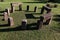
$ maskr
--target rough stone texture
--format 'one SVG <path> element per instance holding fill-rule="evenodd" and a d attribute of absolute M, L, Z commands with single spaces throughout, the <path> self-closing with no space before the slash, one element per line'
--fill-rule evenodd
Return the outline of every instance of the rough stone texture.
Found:
<path fill-rule="evenodd" d="M 8 19 L 8 17 L 7 12 L 4 12 L 3 16 L 4 14 L 3 18 L 6 22 Z"/>
<path fill-rule="evenodd" d="M 27 27 L 27 21 L 28 20 L 24 19 L 22 21 L 22 29 L 26 29 Z"/>
<path fill-rule="evenodd" d="M 10 16 L 10 9 L 8 8 L 4 10 L 6 11 L 8 16 Z"/>
<path fill-rule="evenodd" d="M 9 16 L 8 21 L 9 26 L 13 26 L 14 25 L 14 21 L 12 17 L 10 17 Z"/>

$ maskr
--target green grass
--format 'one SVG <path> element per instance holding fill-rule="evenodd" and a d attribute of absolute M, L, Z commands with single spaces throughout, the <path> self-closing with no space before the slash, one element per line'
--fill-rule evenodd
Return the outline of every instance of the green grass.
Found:
<path fill-rule="evenodd" d="M 40 13 L 40 9 L 37 9 L 37 11 L 36 14 L 33 14 L 35 12 L 15 11 L 14 13 L 11 13 L 11 17 L 13 17 L 14 18 L 14 23 L 16 25 L 12 26 L 13 27 L 7 26 L 6 27 L 4 26 L 2 27 L 2 26 L 0 26 L 0 30 L 1 32 L 0 32 L 0 40 L 60 40 L 60 33 L 59 32 L 60 29 L 59 29 L 60 27 L 59 26 L 60 26 L 60 24 L 59 24 L 60 22 L 54 21 L 53 19 L 50 25 L 45 25 L 40 30 L 23 30 L 23 31 L 19 30 L 18 31 L 13 31 L 12 29 L 10 29 L 10 31 L 8 31 L 9 29 L 8 28 L 16 28 L 16 27 L 19 27 L 21 25 L 21 22 L 23 19 L 26 19 L 26 17 L 25 14 L 32 14 L 35 15 L 35 16 L 38 15 L 39 16 L 40 14 L 37 14 L 37 13 Z M 0 11 L 2 11 L 5 10 L 6 8 L 10 8 L 10 2 L 14 2 L 15 1 L 16 2 L 16 1 L 18 2 L 21 1 L 21 2 L 27 2 L 27 0 L 18 0 L 18 1 L 17 0 L 5 0 L 5 2 L 0 3 Z M 23 10 L 26 10 L 26 7 L 28 5 L 30 6 L 30 11 L 33 11 L 34 7 L 37 6 L 38 8 L 41 8 L 43 5 L 46 5 L 44 3 L 23 3 L 22 8 Z M 60 4 L 58 4 L 58 8 L 52 8 L 52 13 L 53 15 L 60 15 L 60 9 L 59 8 L 60 8 Z M 38 19 L 27 19 L 28 22 L 28 24 L 31 24 L 31 23 L 36 23 Z M 0 24 L 6 24 L 7 23 L 7 21 L 2 21 L 3 18 L 3 16 L 0 16 Z M 4 29 L 8 29 L 6 32 Z M 28 1 L 32 1 L 32 0 L 28 0 Z M 18 8 L 15 8 L 18 9 Z M 53 17 L 54 18 L 54 16 Z M 1 13 L 0 14 L 1 14 Z M 5 31 L 5 32 L 4 31 Z M 8 32 L 7 31 L 8 31 Z"/>
<path fill-rule="evenodd" d="M 4 2 L 30 2 L 35 0 L 4 0 Z"/>

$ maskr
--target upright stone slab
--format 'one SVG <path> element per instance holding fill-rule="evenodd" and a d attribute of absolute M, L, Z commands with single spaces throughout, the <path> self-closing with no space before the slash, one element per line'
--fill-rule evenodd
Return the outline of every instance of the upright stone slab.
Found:
<path fill-rule="evenodd" d="M 27 29 L 27 21 L 28 20 L 24 19 L 22 21 L 22 29 Z"/>
<path fill-rule="evenodd" d="M 12 17 L 9 17 L 8 20 L 8 24 L 9 26 L 13 26 L 14 25 L 14 21 Z"/>
<path fill-rule="evenodd" d="M 8 16 L 10 16 L 10 9 L 9 8 L 4 10 L 7 12 Z"/>
<path fill-rule="evenodd" d="M 29 11 L 29 5 L 27 5 L 27 11 Z"/>
<path fill-rule="evenodd" d="M 43 21 L 44 19 L 41 15 L 40 20 L 37 21 L 37 27 L 38 29 L 42 27 L 43 27 Z"/>
<path fill-rule="evenodd" d="M 15 11 L 15 7 L 11 6 L 11 12 L 13 13 Z"/>
<path fill-rule="evenodd" d="M 35 12 L 36 12 L 37 6 L 35 6 L 34 11 Z"/>
<path fill-rule="evenodd" d="M 22 11 L 22 5 L 19 5 L 19 11 Z"/>
<path fill-rule="evenodd" d="M 14 4 L 13 6 L 11 2 L 11 12 L 12 14 L 15 10 Z"/>
<path fill-rule="evenodd" d="M 45 24 L 47 25 L 50 24 L 51 18 L 47 20 L 46 20 Z"/>
<path fill-rule="evenodd" d="M 54 8 L 57 8 L 58 5 L 56 4 L 54 4 Z"/>
<path fill-rule="evenodd" d="M 3 18 L 6 22 L 8 19 L 8 17 L 7 12 L 4 12 L 3 16 L 4 14 Z"/>
<path fill-rule="evenodd" d="M 44 15 L 43 16 L 46 21 L 45 24 L 49 25 L 47 24 L 49 24 L 52 17 L 52 15 L 50 11 L 49 13 L 48 13 Z"/>

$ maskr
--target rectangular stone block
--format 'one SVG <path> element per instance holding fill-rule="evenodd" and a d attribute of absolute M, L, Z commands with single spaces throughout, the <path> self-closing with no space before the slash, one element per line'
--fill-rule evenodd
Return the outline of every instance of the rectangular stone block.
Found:
<path fill-rule="evenodd" d="M 19 5 L 19 11 L 22 11 L 22 5 Z"/>
<path fill-rule="evenodd" d="M 15 7 L 11 6 L 11 12 L 12 14 L 15 10 Z"/>
<path fill-rule="evenodd" d="M 6 22 L 8 19 L 8 17 L 7 12 L 4 12 L 3 16 L 4 14 L 3 18 Z"/>
<path fill-rule="evenodd" d="M 28 20 L 24 19 L 22 21 L 21 27 L 22 25 L 22 29 L 27 29 L 27 21 Z"/>
<path fill-rule="evenodd" d="M 50 20 L 52 19 L 52 15 L 50 11 L 49 13 L 43 15 L 45 21 L 44 21 L 46 25 L 50 24 Z"/>
<path fill-rule="evenodd" d="M 38 20 L 37 23 L 37 29 L 39 29 L 43 27 L 43 20 Z"/>
<path fill-rule="evenodd" d="M 29 11 L 29 5 L 27 5 L 27 11 Z"/>
<path fill-rule="evenodd" d="M 43 16 L 45 20 L 47 20 L 51 18 L 52 16 L 52 14 L 50 13 L 46 13 L 48 14 L 44 14 Z"/>
<path fill-rule="evenodd" d="M 9 17 L 8 20 L 8 24 L 9 26 L 13 26 L 14 25 L 14 21 L 12 17 Z"/>
<path fill-rule="evenodd" d="M 6 11 L 4 12 L 7 12 L 8 16 L 10 16 L 10 9 L 8 8 L 4 10 Z"/>

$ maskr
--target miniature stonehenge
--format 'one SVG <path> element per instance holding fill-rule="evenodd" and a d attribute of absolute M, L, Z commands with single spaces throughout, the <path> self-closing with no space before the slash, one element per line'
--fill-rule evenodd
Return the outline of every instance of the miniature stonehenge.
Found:
<path fill-rule="evenodd" d="M 41 14 L 43 14 L 43 15 L 41 15 L 39 20 L 37 20 L 37 24 L 36 24 L 38 28 L 39 28 L 43 27 L 44 23 L 45 23 L 49 24 L 52 18 L 51 7 L 50 9 L 49 5 L 45 5 L 47 6 L 43 6 L 41 10 Z M 15 10 L 15 6 L 18 6 L 19 7 L 19 11 L 22 11 L 22 3 L 11 3 L 10 6 L 11 4 L 11 8 L 9 8 L 5 9 L 4 14 L 3 12 L 3 17 L 4 21 L 8 21 L 8 25 L 11 26 L 15 25 L 14 24 L 14 21 L 12 17 L 10 17 L 10 13 L 12 12 L 12 14 Z M 26 29 L 27 25 L 27 19 L 23 19 L 21 23 L 22 28 L 25 29 Z M 36 7 L 35 5 L 33 13 L 34 11 L 35 13 L 37 9 L 37 5 Z M 27 7 L 26 11 L 29 11 L 30 7 L 29 9 L 29 5 L 27 5 Z M 46 14 L 44 14 L 43 13 L 44 11 L 45 10 L 46 10 Z"/>

